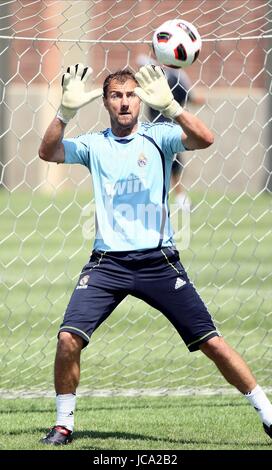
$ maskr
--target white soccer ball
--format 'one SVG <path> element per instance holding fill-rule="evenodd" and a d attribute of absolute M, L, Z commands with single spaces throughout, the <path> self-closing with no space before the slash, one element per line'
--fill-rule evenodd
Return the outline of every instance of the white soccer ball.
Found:
<path fill-rule="evenodd" d="M 184 68 L 192 64 L 197 58 L 201 49 L 202 42 L 199 34 L 195 26 L 189 22 L 181 19 L 174 19 L 165 22 L 157 28 L 153 35 L 152 44 L 153 50 L 157 60 L 160 64 L 175 68 Z"/>

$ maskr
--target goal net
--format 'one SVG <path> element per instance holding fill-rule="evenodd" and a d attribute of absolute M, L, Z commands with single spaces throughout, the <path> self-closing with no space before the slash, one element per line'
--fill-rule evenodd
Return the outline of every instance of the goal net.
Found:
<path fill-rule="evenodd" d="M 69 65 L 81 62 L 92 67 L 94 71 L 89 87 L 100 87 L 108 73 L 128 67 L 133 71 L 138 70 L 140 61 L 150 58 L 152 33 L 165 20 L 182 17 L 197 27 L 204 42 L 197 62 L 187 69 L 190 95 L 202 98 L 186 102 L 185 107 L 205 121 L 215 134 L 215 143 L 209 149 L 184 153 L 180 183 L 192 201 L 191 212 L 186 216 L 175 208 L 175 188 L 171 190 L 172 217 L 182 262 L 209 309 L 218 328 L 230 344 L 242 354 L 264 387 L 271 385 L 272 346 L 271 300 L 272 262 L 271 249 L 271 191 L 272 187 L 271 120 L 271 37 L 272 3 L 266 0 L 181 0 L 94 0 L 90 1 L 36 0 L 6 0 L 0 4 L 0 228 L 0 353 L 1 357 L 0 390 L 5 395 L 53 392 L 53 366 L 58 328 L 82 266 L 87 262 L 91 251 L 94 228 L 92 182 L 85 167 L 49 164 L 40 160 L 37 153 L 43 134 L 59 105 L 61 93 L 61 76 Z M 81 392 L 90 394 L 191 393 L 232 391 L 212 364 L 199 352 L 189 353 L 171 324 L 157 311 L 141 301 L 128 296 L 96 332 L 82 355 Z M 101 100 L 83 108 L 67 127 L 66 137 L 104 129 L 110 125 Z M 140 120 L 149 119 L 143 107 Z"/>

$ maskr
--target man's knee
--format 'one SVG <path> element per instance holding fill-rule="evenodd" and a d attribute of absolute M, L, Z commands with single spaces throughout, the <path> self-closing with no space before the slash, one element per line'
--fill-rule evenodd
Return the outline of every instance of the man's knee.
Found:
<path fill-rule="evenodd" d="M 80 352 L 82 348 L 84 343 L 83 339 L 79 336 L 75 334 L 68 332 L 64 331 L 66 332 L 61 332 L 59 333 L 58 344 L 57 348 L 58 352 L 64 355 L 69 354 L 79 353 Z"/>
<path fill-rule="evenodd" d="M 230 347 L 222 337 L 217 336 L 208 340 L 200 345 L 200 350 L 208 357 L 213 360 L 217 358 L 222 358 L 229 359 L 231 356 L 232 349 Z"/>

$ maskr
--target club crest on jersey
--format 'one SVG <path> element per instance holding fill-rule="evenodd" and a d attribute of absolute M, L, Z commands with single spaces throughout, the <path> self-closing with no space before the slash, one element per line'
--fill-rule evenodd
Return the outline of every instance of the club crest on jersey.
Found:
<path fill-rule="evenodd" d="M 147 159 L 143 153 L 142 152 L 139 156 L 138 160 L 137 162 L 140 167 L 144 167 L 147 163 Z"/>
<path fill-rule="evenodd" d="M 88 286 L 89 275 L 86 275 L 84 276 L 80 279 L 79 284 L 76 288 L 77 289 L 86 289 Z"/>

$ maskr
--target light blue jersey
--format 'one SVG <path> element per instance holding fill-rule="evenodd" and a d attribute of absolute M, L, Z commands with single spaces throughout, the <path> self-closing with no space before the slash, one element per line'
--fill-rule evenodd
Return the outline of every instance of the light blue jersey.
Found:
<path fill-rule="evenodd" d="M 92 175 L 95 200 L 97 229 L 94 245 L 94 250 L 111 251 L 123 251 L 140 250 L 173 245 L 173 231 L 169 220 L 168 193 L 170 184 L 171 168 L 174 154 L 185 150 L 181 140 L 182 130 L 180 126 L 170 123 L 159 123 L 155 124 L 139 123 L 138 131 L 124 138 L 114 136 L 110 128 L 102 132 L 82 135 L 76 138 L 63 140 L 65 151 L 65 163 L 72 164 L 77 163 L 87 166 Z"/>

